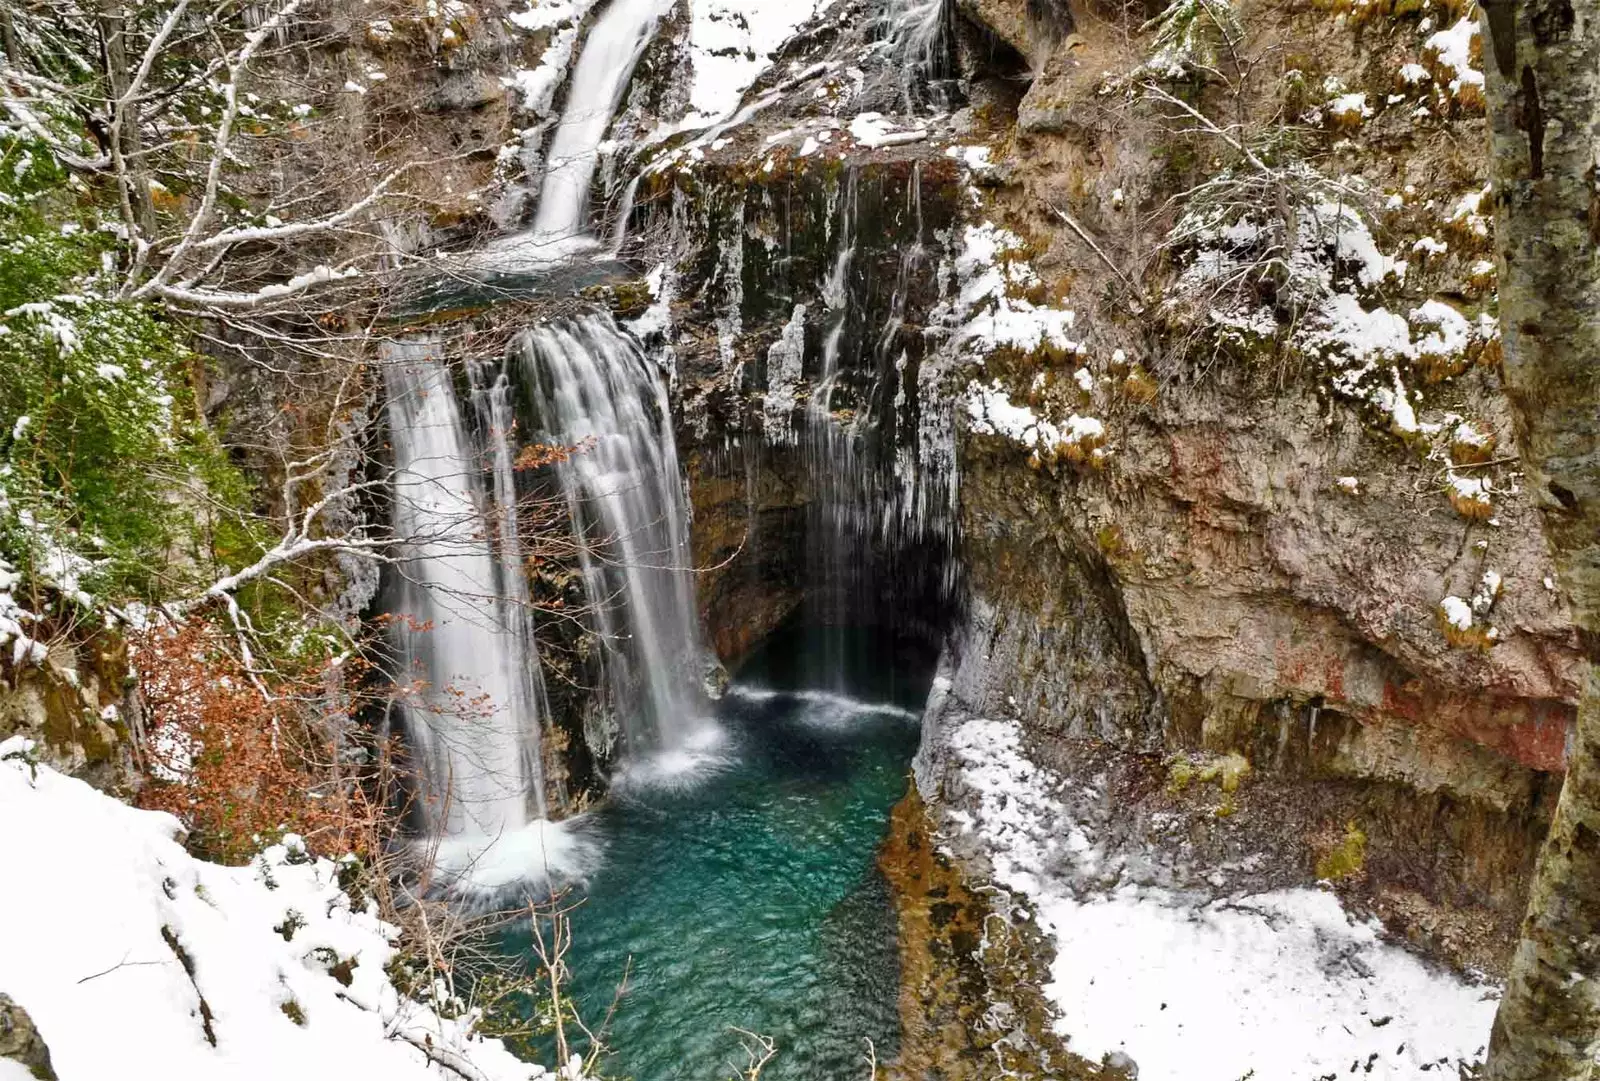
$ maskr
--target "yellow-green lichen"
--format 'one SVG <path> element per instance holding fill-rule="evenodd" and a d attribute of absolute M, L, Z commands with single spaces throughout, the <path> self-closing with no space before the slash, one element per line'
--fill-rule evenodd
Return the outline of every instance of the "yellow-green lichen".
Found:
<path fill-rule="evenodd" d="M 1319 880 L 1336 881 L 1361 874 L 1364 867 L 1367 841 L 1366 833 L 1352 820 L 1346 826 L 1342 839 L 1321 851 L 1318 856 L 1315 867 L 1316 876 Z"/>

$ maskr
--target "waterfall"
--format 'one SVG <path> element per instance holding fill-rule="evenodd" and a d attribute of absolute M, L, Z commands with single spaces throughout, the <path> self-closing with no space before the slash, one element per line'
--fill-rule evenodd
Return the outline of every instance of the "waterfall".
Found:
<path fill-rule="evenodd" d="M 534 327 L 522 333 L 513 346 L 541 426 L 540 441 L 580 449 L 554 469 L 573 522 L 593 621 L 604 642 L 603 677 L 630 752 L 679 749 L 691 744 L 706 728 L 703 679 L 706 663 L 695 602 L 686 496 L 677 458 L 664 377 L 607 315 L 595 314 Z"/>
<path fill-rule="evenodd" d="M 548 151 L 535 220 L 530 229 L 489 245 L 486 256 L 503 269 L 519 264 L 534 267 L 553 265 L 600 246 L 588 227 L 589 194 L 599 158 L 599 148 L 633 72 L 671 0 L 613 0 L 588 34 L 567 89 L 565 108 Z"/>
<path fill-rule="evenodd" d="M 400 709 L 417 773 L 418 788 L 440 886 L 460 892 L 495 891 L 572 866 L 574 841 L 546 823 L 540 741 L 543 694 L 517 534 L 504 389 L 498 382 L 482 396 L 496 492 L 491 504 L 481 487 L 481 457 L 471 440 L 450 375 L 433 340 L 413 340 L 388 346 L 383 364 L 394 472 L 392 521 L 395 535 L 404 547 L 394 640 L 402 667 L 400 681 L 421 681 Z"/>
<path fill-rule="evenodd" d="M 942 112 L 949 108 L 954 70 L 950 24 L 949 0 L 884 0 L 880 21 L 880 33 L 885 41 L 903 104 L 912 112 L 925 105 Z"/>

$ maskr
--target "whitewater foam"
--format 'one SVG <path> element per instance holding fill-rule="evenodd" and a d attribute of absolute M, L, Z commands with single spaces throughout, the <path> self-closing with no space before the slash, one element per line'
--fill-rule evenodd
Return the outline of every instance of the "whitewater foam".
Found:
<path fill-rule="evenodd" d="M 631 790 L 686 790 L 697 786 L 709 777 L 734 765 L 738 758 L 731 752 L 729 734 L 710 718 L 702 718 L 695 727 L 682 736 L 679 742 L 669 747 L 628 760 L 613 778 L 612 790 L 625 794 Z"/>
<path fill-rule="evenodd" d="M 889 702 L 872 702 L 837 693 L 817 690 L 780 690 L 736 684 L 728 687 L 727 696 L 750 702 L 765 702 L 781 700 L 800 702 L 812 707 L 799 713 L 799 719 L 804 723 L 827 727 L 835 727 L 864 716 L 888 716 L 908 721 L 920 721 L 921 713 Z"/>
<path fill-rule="evenodd" d="M 535 819 L 518 828 L 494 836 L 472 833 L 455 834 L 433 841 L 418 842 L 419 850 L 431 850 L 433 873 L 429 891 L 471 907 L 506 907 L 514 903 L 545 898 L 567 885 L 584 882 L 600 865 L 604 847 L 580 816 L 560 821 Z"/>

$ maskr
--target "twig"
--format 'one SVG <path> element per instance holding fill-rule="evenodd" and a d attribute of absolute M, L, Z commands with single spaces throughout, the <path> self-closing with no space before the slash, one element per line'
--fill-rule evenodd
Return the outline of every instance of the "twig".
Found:
<path fill-rule="evenodd" d="M 1058 206 L 1051 205 L 1050 209 L 1062 221 L 1069 226 L 1112 271 L 1126 287 L 1136 292 L 1134 284 L 1074 218 Z"/>

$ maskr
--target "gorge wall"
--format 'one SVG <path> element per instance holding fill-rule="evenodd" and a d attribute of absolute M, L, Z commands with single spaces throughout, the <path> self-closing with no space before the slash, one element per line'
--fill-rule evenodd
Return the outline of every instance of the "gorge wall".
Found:
<path fill-rule="evenodd" d="M 1247 3 L 1220 45 L 1223 75 L 1171 54 L 1170 23 L 1130 35 L 1144 15 L 1078 5 L 1047 11 L 976 2 L 958 6 L 949 43 L 965 102 L 949 114 L 907 114 L 866 11 L 830 8 L 746 97 L 764 105 L 747 123 L 658 156 L 637 197 L 636 232 L 703 237 L 663 294 L 694 510 L 702 609 L 721 655 L 734 660 L 805 596 L 806 517 L 824 479 L 788 427 L 822 387 L 832 331 L 829 272 L 854 236 L 845 307 L 870 330 L 841 351 L 861 388 L 845 412 L 858 440 L 886 442 L 924 472 L 889 488 L 913 504 L 933 473 L 960 492 L 949 521 L 926 529 L 886 509 L 879 550 L 942 536 L 961 603 L 928 621 L 947 630 L 946 696 L 928 718 L 917 780 L 926 799 L 959 807 L 942 736 L 964 717 L 1016 719 L 1038 755 L 1065 776 L 1108 781 L 1099 819 L 1122 849 L 1163 851 L 1158 880 L 1207 891 L 1324 879 L 1414 941 L 1460 964 L 1498 970 L 1521 913 L 1523 886 L 1560 782 L 1579 658 L 1530 495 L 1519 488 L 1512 418 L 1499 385 L 1473 13 L 1443 6 Z M 903 253 L 914 243 L 927 251 L 902 291 Z M 1221 168 L 1242 140 L 1255 164 Z"/>

